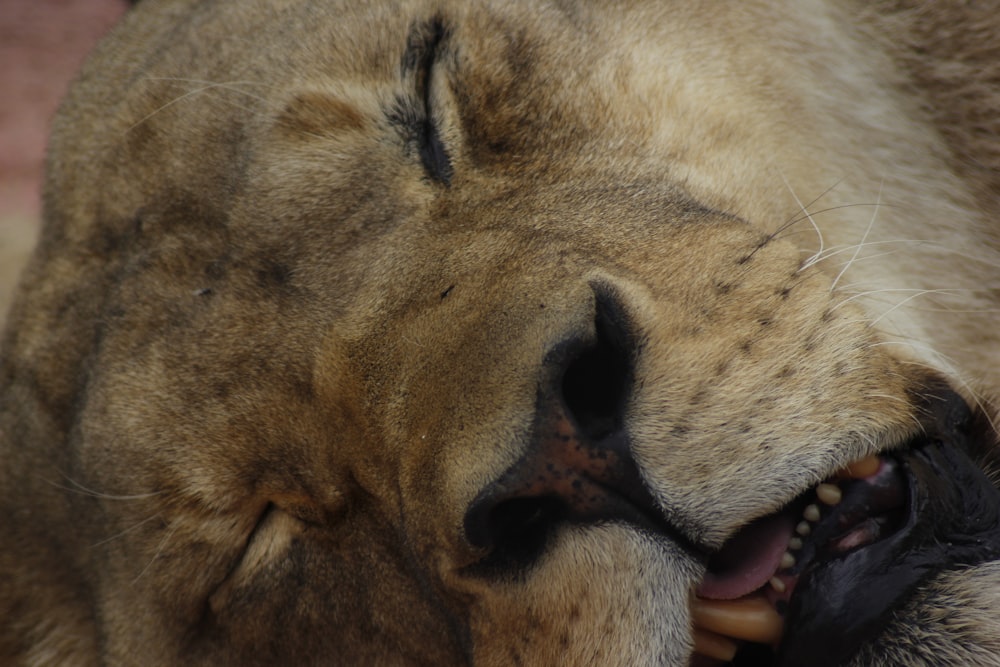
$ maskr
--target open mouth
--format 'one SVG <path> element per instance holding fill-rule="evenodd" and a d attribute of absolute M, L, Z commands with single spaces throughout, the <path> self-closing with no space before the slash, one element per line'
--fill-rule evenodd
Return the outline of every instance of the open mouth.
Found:
<path fill-rule="evenodd" d="M 863 459 L 834 474 L 775 514 L 753 522 L 730 539 L 712 558 L 691 607 L 695 626 L 695 654 L 691 665 L 842 665 L 887 627 L 896 608 L 935 573 L 1000 558 L 1000 493 L 970 455 L 979 442 L 995 442 L 987 423 L 974 429 L 974 418 L 954 394 L 939 402 L 924 434 L 892 454 Z"/>
<path fill-rule="evenodd" d="M 1000 470 L 998 438 L 983 409 L 972 412 L 961 397 L 932 379 L 913 398 L 921 431 L 912 440 L 889 452 L 854 462 L 794 499 L 776 513 L 749 523 L 707 559 L 706 573 L 691 602 L 695 641 L 691 667 L 734 665 L 738 667 L 833 667 L 848 664 L 861 652 L 877 654 L 898 609 L 938 573 L 1000 559 L 1000 492 L 983 469 Z M 666 520 L 644 483 L 630 450 L 627 430 L 594 429 L 558 396 L 544 409 L 531 448 L 472 502 L 463 521 L 467 540 L 484 554 L 465 568 L 470 576 L 491 578 L 525 570 L 544 553 L 551 535 L 564 523 L 623 522 L 666 537 L 698 558 L 706 554 Z"/>

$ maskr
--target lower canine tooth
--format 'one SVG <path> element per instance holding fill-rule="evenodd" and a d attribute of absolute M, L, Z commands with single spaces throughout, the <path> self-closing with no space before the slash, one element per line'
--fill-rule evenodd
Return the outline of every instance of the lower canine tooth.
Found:
<path fill-rule="evenodd" d="M 803 517 L 809 521 L 814 522 L 818 522 L 821 516 L 818 506 L 814 504 L 809 504 L 803 512 Z"/>
<path fill-rule="evenodd" d="M 691 606 L 692 620 L 696 633 L 700 630 L 720 634 L 726 637 L 760 643 L 773 643 L 781 638 L 783 627 L 783 620 L 764 596 L 759 596 L 728 601 L 693 598 Z"/>
<path fill-rule="evenodd" d="M 842 498 L 842 493 L 839 487 L 833 484 L 823 483 L 816 486 L 816 494 L 819 500 L 823 503 L 830 506 L 838 504 Z"/>
<path fill-rule="evenodd" d="M 734 658 L 738 648 L 738 644 L 730 638 L 715 633 L 697 628 L 694 631 L 694 652 L 701 655 L 728 663 Z"/>
<path fill-rule="evenodd" d="M 770 585 L 776 592 L 780 593 L 784 593 L 786 590 L 786 585 L 779 577 L 775 576 L 769 580 Z"/>

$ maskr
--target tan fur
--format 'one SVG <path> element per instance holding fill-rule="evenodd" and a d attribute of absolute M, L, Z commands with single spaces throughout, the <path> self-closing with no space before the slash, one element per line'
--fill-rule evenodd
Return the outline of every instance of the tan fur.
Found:
<path fill-rule="evenodd" d="M 7 310 L 11 301 L 18 276 L 26 263 L 35 240 L 37 224 L 30 216 L 6 214 L 0 217 L 0 326 L 4 322 Z"/>
<path fill-rule="evenodd" d="M 671 540 L 621 524 L 566 525 L 527 572 L 487 577 L 472 568 L 484 555 L 462 533 L 466 510 L 527 448 L 548 358 L 565 341 L 594 338 L 595 289 L 614 294 L 642 341 L 626 416 L 641 474 L 672 527 L 709 549 L 751 520 L 774 511 L 850 460 L 900 444 L 918 430 L 915 401 L 931 374 L 944 376 L 974 405 L 1000 394 L 1000 237 L 997 233 L 997 11 L 977 14 L 960 3 L 744 2 L 342 2 L 143 0 L 91 58 L 53 126 L 42 239 L 24 278 L 4 338 L 0 407 L 0 663 L 21 665 L 476 664 L 685 664 L 692 644 L 687 599 L 705 564 Z M 914 598 L 858 665 L 986 664 L 999 650 L 1000 573 L 992 564 L 940 576 Z M 436 21 L 448 29 L 430 84 L 431 109 L 454 168 L 449 185 L 435 180 L 387 113 L 418 85 L 401 64 L 415 27 Z M 952 30 L 989 44 L 957 49 Z"/>

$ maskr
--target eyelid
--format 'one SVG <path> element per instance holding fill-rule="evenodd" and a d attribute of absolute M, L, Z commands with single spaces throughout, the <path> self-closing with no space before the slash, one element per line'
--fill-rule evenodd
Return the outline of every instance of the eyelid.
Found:
<path fill-rule="evenodd" d="M 264 570 L 272 563 L 281 559 L 289 551 L 296 537 L 303 532 L 305 524 L 300 520 L 272 503 L 268 503 L 261 512 L 254 526 L 246 538 L 246 542 L 240 555 L 225 578 L 209 598 L 209 605 L 216 611 L 226 608 L 242 587 L 248 585 Z"/>
<path fill-rule="evenodd" d="M 435 18 L 414 28 L 408 41 L 407 52 L 403 60 L 404 74 L 408 69 L 413 71 L 415 91 L 420 105 L 411 121 L 416 126 L 410 128 L 423 166 L 428 175 L 434 180 L 448 186 L 451 182 L 453 171 L 451 160 L 434 116 L 433 101 L 433 72 L 439 56 L 442 43 L 447 39 L 448 32 L 440 18 Z"/>

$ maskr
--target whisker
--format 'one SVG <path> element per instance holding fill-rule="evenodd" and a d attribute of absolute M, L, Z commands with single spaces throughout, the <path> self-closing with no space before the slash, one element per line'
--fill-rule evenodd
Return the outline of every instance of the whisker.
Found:
<path fill-rule="evenodd" d="M 257 94 L 244 90 L 237 86 L 250 86 L 260 88 L 265 87 L 264 84 L 252 81 L 236 81 L 216 82 L 212 81 L 179 77 L 146 77 L 146 81 L 166 81 L 180 83 L 194 84 L 200 86 L 199 91 L 202 91 L 213 88 L 220 88 L 241 94 L 261 102 L 267 102 L 267 98 Z"/>
<path fill-rule="evenodd" d="M 908 403 L 908 401 L 902 397 L 893 395 L 880 393 L 876 392 L 871 392 L 864 395 L 868 398 L 878 398 L 890 400 L 902 403 Z"/>
<path fill-rule="evenodd" d="M 1000 437 L 1000 431 L 994 417 L 987 408 L 987 403 L 978 391 L 973 387 L 961 376 L 953 359 L 927 344 L 914 341 L 900 340 L 889 340 L 868 344 L 867 349 L 887 345 L 901 345 L 924 352 L 937 361 L 939 365 L 934 365 L 917 360 L 909 359 L 901 359 L 902 363 L 926 369 L 939 373 L 943 371 L 966 392 L 980 412 L 985 416 L 994 434 Z"/>
<path fill-rule="evenodd" d="M 884 245 L 925 244 L 931 244 L 928 241 L 909 239 L 869 241 L 863 243 L 831 247 L 818 261 L 826 261 L 834 257 L 843 253 L 850 252 L 856 249 L 867 248 Z M 860 261 L 887 256 L 903 252 L 903 248 L 886 251 L 879 253 L 862 257 L 857 257 L 852 261 Z"/>
<path fill-rule="evenodd" d="M 809 211 L 807 205 L 804 205 L 788 181 L 783 172 L 780 173 L 783 182 L 790 193 L 806 217 L 817 235 L 819 243 L 819 249 L 808 259 L 804 263 L 802 268 L 810 266 L 816 261 L 816 258 L 822 255 L 825 248 L 825 243 L 823 235 L 818 225 Z M 832 190 L 840 182 L 838 181 L 819 196 L 821 197 Z M 779 233 L 777 232 L 771 236 L 772 239 Z M 809 205 L 818 200 L 818 198 L 812 201 Z"/>
<path fill-rule="evenodd" d="M 881 288 L 879 289 L 862 291 L 845 298 L 831 307 L 831 311 L 835 310 L 848 303 L 857 299 L 882 294 L 889 294 L 902 292 L 909 293 L 916 293 L 892 307 L 895 308 L 905 302 L 917 297 L 929 294 L 941 294 L 958 293 L 976 290 L 964 290 L 959 288 L 953 289 L 927 289 L 905 288 Z M 849 287 L 843 287 L 840 291 L 848 291 Z"/>
<path fill-rule="evenodd" d="M 101 546 L 117 539 L 129 533 L 154 520 L 161 518 L 161 514 L 157 513 L 118 533 L 91 545 L 91 548 L 95 548 Z"/>
<path fill-rule="evenodd" d="M 984 415 L 991 430 L 995 436 L 1000 437 L 1000 428 L 997 424 L 994 416 L 989 409 L 981 394 L 960 377 L 953 374 L 953 378 L 965 391 L 974 403 L 979 412 Z M 905 363 L 925 368 L 932 370 L 936 370 L 931 365 L 913 361 L 906 361 Z"/>
<path fill-rule="evenodd" d="M 184 100 L 209 90 L 220 89 L 238 93 L 266 104 L 267 99 L 239 88 L 236 85 L 260 85 L 247 81 L 217 82 L 202 81 L 169 77 L 148 77 L 148 81 L 165 81 L 199 83 L 198 87 L 183 94 L 162 105 L 140 119 L 127 128 L 126 132 L 130 132 L 154 116 L 174 105 Z"/>
<path fill-rule="evenodd" d="M 176 524 L 173 524 L 166 532 L 164 536 L 160 541 L 154 554 L 146 565 L 132 581 L 133 586 L 139 581 L 163 552 L 169 540 L 177 530 Z"/>
<path fill-rule="evenodd" d="M 922 290 L 905 298 L 898 302 L 875 318 L 868 323 L 868 328 L 874 327 L 884 318 L 907 303 L 913 300 L 926 295 L 931 294 L 948 292 L 950 290 Z"/>
<path fill-rule="evenodd" d="M 827 213 L 839 210 L 851 208 L 866 208 L 870 207 L 889 208 L 899 208 L 898 206 L 886 203 L 864 202 L 859 202 L 855 203 L 843 204 L 828 207 L 809 212 L 808 215 L 815 217 Z M 793 218 L 783 225 L 781 229 L 791 226 L 808 218 L 807 214 Z"/>
<path fill-rule="evenodd" d="M 892 240 L 871 241 L 862 245 L 866 247 L 881 245 L 913 245 L 920 246 L 920 252 L 942 256 L 953 256 L 990 267 L 995 267 L 999 259 L 995 256 L 977 255 L 941 245 L 934 241 L 927 239 L 896 239 Z M 835 255 L 853 250 L 857 245 L 837 246 L 830 249 L 823 260 L 827 259 Z M 857 261 L 884 256 L 891 253 L 887 252 L 876 255 L 868 255 L 864 257 L 859 257 Z M 892 255 L 903 250 L 891 251 Z"/>
<path fill-rule="evenodd" d="M 757 251 L 766 246 L 787 230 L 792 227 L 805 218 L 801 217 L 796 213 L 780 225 L 750 252 L 746 259 L 752 258 Z M 808 207 L 812 205 L 834 189 L 841 181 L 839 180 L 821 193 L 807 204 L 803 205 L 801 201 L 795 193 L 783 173 L 779 172 L 784 183 L 802 210 L 809 216 Z M 823 246 L 823 240 L 822 235 L 814 224 L 815 231 L 819 234 L 821 250 Z"/>
<path fill-rule="evenodd" d="M 952 287 L 933 290 L 921 288 L 896 288 L 888 287 L 870 290 L 870 293 L 907 291 L 911 292 L 918 291 L 935 291 L 945 293 L 966 294 L 982 292 L 989 289 L 980 286 L 974 287 Z M 849 292 L 866 285 L 871 285 L 875 281 L 867 281 L 851 283 L 840 287 L 838 291 L 843 292 Z M 858 294 L 853 295 L 858 297 Z"/>
<path fill-rule="evenodd" d="M 841 278 L 857 258 L 861 248 L 865 244 L 873 226 L 878 214 L 882 196 L 884 179 L 880 184 L 875 207 L 873 211 L 867 227 L 860 242 L 856 247 L 852 257 L 841 269 L 831 284 L 830 290 L 834 291 Z"/>
<path fill-rule="evenodd" d="M 39 477 L 45 482 L 53 487 L 86 496 L 107 500 L 138 500 L 145 499 L 161 495 L 164 491 L 159 491 L 140 494 L 122 495 L 109 494 L 96 491 L 85 486 L 61 472 L 59 474 L 72 486 L 68 486 L 55 482 L 44 477 Z"/>

